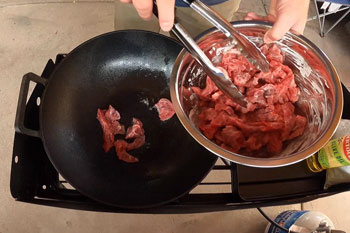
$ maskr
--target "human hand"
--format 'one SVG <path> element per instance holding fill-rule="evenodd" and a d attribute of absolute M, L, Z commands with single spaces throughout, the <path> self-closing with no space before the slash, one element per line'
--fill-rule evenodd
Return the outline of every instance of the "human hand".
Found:
<path fill-rule="evenodd" d="M 159 22 L 160 26 L 163 31 L 170 31 L 173 25 L 174 21 L 174 16 L 175 0 L 157 0 L 158 14 Z M 145 20 L 150 20 L 152 16 L 153 12 L 152 13 L 153 7 L 153 0 L 119 0 L 123 3 L 132 3 L 137 11 L 140 17 Z"/>
<path fill-rule="evenodd" d="M 269 10 L 268 16 L 260 16 L 252 12 L 249 12 L 244 19 L 247 20 L 259 20 L 268 21 L 274 23 L 272 29 L 268 30 L 264 36 L 264 43 L 270 43 L 280 39 L 290 30 L 298 34 L 302 34 L 304 30 L 307 19 L 309 0 L 271 0 Z"/>

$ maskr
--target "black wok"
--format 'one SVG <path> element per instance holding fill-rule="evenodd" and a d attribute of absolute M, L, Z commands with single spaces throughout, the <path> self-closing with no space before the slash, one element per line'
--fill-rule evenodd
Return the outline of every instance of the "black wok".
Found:
<path fill-rule="evenodd" d="M 61 175 L 77 190 L 95 200 L 119 207 L 138 208 L 153 206 L 174 200 L 192 189 L 210 170 L 217 158 L 200 145 L 189 135 L 175 116 L 166 122 L 160 122 L 157 111 L 153 106 L 162 97 L 169 98 L 169 80 L 174 61 L 182 48 L 178 43 L 171 39 L 151 32 L 130 30 L 108 33 L 89 40 L 72 51 L 60 64 L 48 80 L 29 73 L 23 78 L 16 120 L 16 131 L 41 138 L 50 160 Z M 146 145 L 130 153 L 139 158 L 140 163 L 130 164 L 118 160 L 113 149 L 107 154 L 102 149 L 102 131 L 96 117 L 96 109 L 107 108 L 110 103 L 122 114 L 121 123 L 127 126 L 131 124 L 132 117 L 137 117 L 143 121 L 146 134 Z M 23 125 L 24 112 L 29 80 L 45 86 L 40 108 L 40 131 L 28 129 Z"/>

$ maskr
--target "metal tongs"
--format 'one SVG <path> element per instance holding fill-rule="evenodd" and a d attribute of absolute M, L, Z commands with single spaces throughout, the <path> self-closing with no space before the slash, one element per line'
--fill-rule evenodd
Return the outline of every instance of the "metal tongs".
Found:
<path fill-rule="evenodd" d="M 182 0 L 194 10 L 207 20 L 214 26 L 224 33 L 226 37 L 236 39 L 237 47 L 246 58 L 260 69 L 266 73 L 269 69 L 269 63 L 258 47 L 243 34 L 234 29 L 234 27 L 215 11 L 199 0 Z M 181 41 L 184 46 L 196 61 L 201 65 L 203 69 L 221 91 L 241 106 L 246 107 L 247 103 L 242 94 L 232 82 L 228 75 L 222 72 L 221 70 L 214 66 L 212 62 L 199 47 L 183 26 L 175 20 L 171 33 Z M 157 17 L 157 7 L 155 1 L 154 2 L 153 12 Z"/>

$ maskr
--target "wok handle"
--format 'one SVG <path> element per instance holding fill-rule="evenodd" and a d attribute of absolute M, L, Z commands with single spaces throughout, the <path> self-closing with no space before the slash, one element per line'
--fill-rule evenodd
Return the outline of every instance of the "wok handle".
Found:
<path fill-rule="evenodd" d="M 21 84 L 18 102 L 16 115 L 15 122 L 15 130 L 16 132 L 30 136 L 36 137 L 40 137 L 40 135 L 39 131 L 27 128 L 24 124 L 24 120 L 26 111 L 26 105 L 29 87 L 29 85 L 31 81 L 37 83 L 39 83 L 45 86 L 47 81 L 47 80 L 33 73 L 27 73 L 27 74 L 23 76 L 22 82 Z"/>

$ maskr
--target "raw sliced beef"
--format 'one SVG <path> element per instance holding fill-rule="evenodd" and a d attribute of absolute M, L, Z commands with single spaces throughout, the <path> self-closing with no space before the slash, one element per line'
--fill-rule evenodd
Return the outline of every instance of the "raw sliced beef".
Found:
<path fill-rule="evenodd" d="M 228 50 L 224 53 L 221 62 L 217 67 L 227 73 L 233 82 L 245 96 L 248 103 L 246 108 L 241 107 L 223 94 L 215 85 L 208 76 L 206 79 L 206 85 L 204 89 L 196 87 L 191 87 L 191 91 L 196 94 L 199 100 L 198 107 L 200 111 L 198 116 L 199 122 L 198 127 L 207 138 L 215 142 L 222 147 L 233 152 L 238 152 L 242 149 L 249 151 L 255 151 L 260 149 L 265 146 L 270 153 L 277 153 L 281 151 L 283 147 L 283 142 L 297 137 L 303 134 L 306 126 L 306 118 L 295 113 L 295 108 L 293 104 L 299 99 L 300 91 L 295 82 L 292 70 L 287 66 L 283 64 L 284 57 L 280 49 L 275 45 L 269 46 L 265 45 L 260 48 L 270 63 L 270 70 L 266 73 L 260 71 L 235 49 Z"/>
<path fill-rule="evenodd" d="M 102 128 L 103 132 L 103 148 L 105 152 L 107 152 L 113 147 L 114 143 L 114 132 L 109 121 L 107 120 L 103 111 L 99 109 L 97 111 L 97 118 Z"/>
<path fill-rule="evenodd" d="M 109 105 L 109 109 L 106 111 L 105 112 L 105 116 L 107 120 L 108 120 L 111 125 L 111 128 L 114 134 L 114 135 L 119 134 L 125 134 L 125 127 L 119 123 L 120 118 L 120 114 L 113 106 Z"/>
<path fill-rule="evenodd" d="M 135 163 L 139 161 L 138 158 L 135 157 L 131 155 L 127 152 L 127 149 L 129 144 L 124 140 L 117 140 L 115 143 L 116 153 L 118 158 L 123 161 L 129 163 Z"/>
<path fill-rule="evenodd" d="M 123 135 L 125 134 L 125 126 L 120 124 L 119 121 L 115 121 L 111 122 L 111 128 L 114 135 L 118 134 Z"/>
<path fill-rule="evenodd" d="M 134 163 L 139 161 L 137 158 L 131 155 L 126 151 L 128 151 L 140 148 L 142 146 L 145 144 L 145 135 L 141 135 L 143 136 L 136 137 L 133 142 L 129 143 L 127 141 L 123 140 L 117 140 L 115 143 L 117 157 L 121 160 L 122 160 L 129 163 Z"/>
<path fill-rule="evenodd" d="M 214 83 L 210 78 L 207 78 L 206 81 L 206 86 L 203 90 L 197 87 L 192 87 L 193 93 L 194 91 L 197 95 L 199 97 L 204 100 L 210 100 L 211 96 L 212 93 L 218 90 L 218 89 Z M 167 100 L 166 98 L 165 100 Z"/>
<path fill-rule="evenodd" d="M 142 146 L 145 144 L 145 135 L 141 135 L 143 136 L 136 137 L 133 142 L 129 143 L 127 147 L 127 149 L 128 151 L 140 148 Z"/>
<path fill-rule="evenodd" d="M 120 116 L 119 112 L 110 105 L 108 110 L 103 110 L 99 109 L 104 116 L 104 117 L 108 124 L 109 123 L 111 129 L 114 134 L 114 135 L 119 134 L 125 134 L 125 127 L 119 123 Z"/>
<path fill-rule="evenodd" d="M 117 140 L 116 142 L 114 136 L 117 134 L 125 134 L 125 127 L 119 123 L 120 117 L 121 119 L 119 112 L 112 106 L 110 104 L 108 110 L 97 109 L 97 118 L 102 128 L 103 132 L 103 148 L 106 153 L 114 146 L 115 146 L 117 156 L 119 159 L 128 163 L 134 163 L 139 161 L 137 158 L 129 154 L 127 151 L 133 150 L 139 148 L 145 144 L 145 134 L 142 123 L 138 118 L 133 118 L 133 125 L 128 128 L 126 133 L 125 139 L 135 139 L 130 143 L 124 140 Z"/>
<path fill-rule="evenodd" d="M 158 111 L 159 117 L 161 121 L 165 121 L 171 118 L 175 113 L 172 103 L 168 99 L 164 98 L 162 98 L 157 102 L 159 103 L 155 104 L 156 107 Z M 204 91 L 206 91 L 205 89 Z"/>
<path fill-rule="evenodd" d="M 120 115 L 119 113 L 113 106 L 109 105 L 109 109 L 108 110 L 104 110 L 98 109 L 97 112 L 97 118 L 99 121 L 103 131 L 103 136 L 104 142 L 103 147 L 105 151 L 106 152 L 107 152 L 113 147 L 114 141 L 114 136 L 117 134 L 125 134 L 125 127 L 119 123 Z"/>
<path fill-rule="evenodd" d="M 120 120 L 120 114 L 113 106 L 109 105 L 109 109 L 105 112 L 105 117 L 106 115 L 107 120 L 111 122 Z"/>
<path fill-rule="evenodd" d="M 126 139 L 136 138 L 144 135 L 144 131 L 142 122 L 138 119 L 137 118 L 133 118 L 133 125 L 129 127 L 128 128 L 126 134 Z"/>

